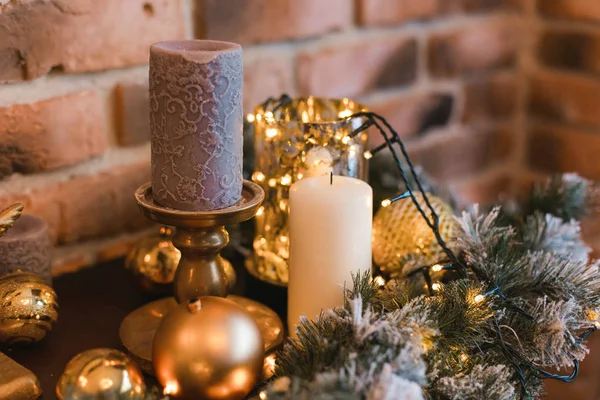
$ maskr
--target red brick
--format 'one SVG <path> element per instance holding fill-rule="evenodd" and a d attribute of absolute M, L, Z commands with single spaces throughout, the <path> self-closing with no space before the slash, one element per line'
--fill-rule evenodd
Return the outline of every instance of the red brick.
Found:
<path fill-rule="evenodd" d="M 278 97 L 282 94 L 294 95 L 293 69 L 292 62 L 286 59 L 269 57 L 244 65 L 244 99 L 243 97 L 244 111 L 247 113 L 252 112 L 257 104 L 264 102 L 268 97 Z"/>
<path fill-rule="evenodd" d="M 297 62 L 299 91 L 301 95 L 311 95 L 329 97 L 353 96 L 363 94 L 377 88 L 382 88 L 406 85 L 414 81 L 417 73 L 417 43 L 414 38 L 404 37 L 390 37 L 392 38 L 363 40 L 357 43 L 319 49 L 312 51 L 304 51 L 298 57 Z"/>
<path fill-rule="evenodd" d="M 54 0 L 44 1 L 10 2 L 0 14 L 0 78 L 0 82 L 31 79 L 45 74 L 54 67 L 69 72 L 92 71 L 147 63 L 148 45 L 156 41 L 184 38 L 184 25 L 180 2 L 168 0 Z"/>
<path fill-rule="evenodd" d="M 431 129 L 445 126 L 451 118 L 454 106 L 454 101 L 451 94 L 439 93 L 417 93 L 410 95 L 404 95 L 392 98 L 388 97 L 374 102 L 366 102 L 366 106 L 372 111 L 382 115 L 391 125 L 403 139 L 424 135 Z M 369 139 L 370 146 L 374 147 L 380 144 L 384 141 L 380 134 L 373 130 Z"/>
<path fill-rule="evenodd" d="M 33 103 L 0 108 L 0 177 L 5 177 L 13 173 L 31 173 L 75 164 L 104 152 L 107 147 L 107 137 L 101 100 L 95 91 L 82 91 Z"/>
<path fill-rule="evenodd" d="M 600 21 L 600 2 L 587 0 L 538 0 L 537 2 L 539 13 L 544 16 L 560 19 L 591 21 Z"/>
<path fill-rule="evenodd" d="M 600 163 L 598 163 L 598 154 L 600 154 L 600 132 L 567 127 L 545 126 L 535 126 L 530 129 L 527 141 L 527 158 L 529 166 L 539 171 L 552 173 L 559 172 L 576 172 L 585 177 L 596 180 L 600 179 Z"/>
<path fill-rule="evenodd" d="M 411 0 L 359 0 L 358 4 L 359 8 L 359 20 L 362 25 L 389 25 L 398 24 L 413 20 L 426 19 L 436 16 L 438 14 L 441 0 L 421 0 L 417 1 Z"/>
<path fill-rule="evenodd" d="M 439 134 L 436 140 L 428 141 L 423 145 L 411 150 L 411 157 L 415 163 L 419 164 L 436 179 L 445 180 L 454 179 L 478 173 L 489 167 L 504 161 L 510 155 L 514 142 L 514 132 L 506 128 L 489 129 L 478 131 L 464 127 L 462 131 Z"/>
<path fill-rule="evenodd" d="M 518 32 L 511 20 L 496 20 L 490 21 L 484 21 L 472 26 L 443 32 L 438 32 L 429 39 L 428 53 L 429 67 L 431 74 L 435 77 L 446 77 L 511 66 L 515 63 L 518 49 Z"/>
<path fill-rule="evenodd" d="M 541 39 L 538 54 L 541 61 L 545 64 L 550 66 L 594 73 L 600 73 L 600 34 L 594 33 L 554 31 L 544 33 Z"/>
<path fill-rule="evenodd" d="M 513 116 L 517 109 L 517 99 L 519 95 L 519 88 L 517 76 L 513 74 L 501 74 L 492 76 L 478 77 L 470 80 L 465 83 L 465 101 L 463 115 L 463 121 L 468 122 L 473 122 L 500 119 L 505 119 Z"/>
<path fill-rule="evenodd" d="M 598 112 L 598 93 L 600 93 L 600 81 L 585 77 L 571 76 L 554 73 L 552 74 L 538 74 L 530 78 L 529 114 L 542 120 L 555 121 L 583 125 L 600 126 L 600 112 Z"/>
<path fill-rule="evenodd" d="M 347 0 L 279 0 L 275 1 L 265 0 L 197 0 L 197 23 L 199 37 L 231 41 L 244 44 L 279 41 L 291 39 L 301 39 L 348 27 L 352 24 L 353 14 L 353 0 Z"/>
<path fill-rule="evenodd" d="M 70 243 L 87 239 L 114 235 L 123 231 L 133 231 L 145 226 L 149 223 L 141 214 L 136 205 L 133 196 L 134 191 L 143 183 L 149 181 L 150 167 L 146 161 L 119 166 L 93 175 L 75 175 L 65 181 L 50 183 L 43 187 L 20 192 L 0 195 L 0 204 L 11 204 L 17 201 L 24 203 L 28 212 L 42 217 L 48 222 L 51 234 L 55 241 L 60 244 Z"/>
<path fill-rule="evenodd" d="M 149 93 L 148 82 L 143 84 L 133 83 L 122 83 L 116 86 L 116 97 L 117 133 L 120 146 L 135 146 L 150 141 L 149 107 Z"/>
<path fill-rule="evenodd" d="M 465 11 L 470 12 L 492 11 L 501 10 L 522 10 L 526 0 L 462 0 L 462 6 Z"/>
<path fill-rule="evenodd" d="M 472 204 L 475 203 L 487 205 L 488 204 L 496 204 L 501 200 L 511 195 L 512 178 L 506 173 L 503 173 L 489 177 L 484 175 L 485 180 L 480 177 L 456 185 L 456 190 L 460 197 Z"/>

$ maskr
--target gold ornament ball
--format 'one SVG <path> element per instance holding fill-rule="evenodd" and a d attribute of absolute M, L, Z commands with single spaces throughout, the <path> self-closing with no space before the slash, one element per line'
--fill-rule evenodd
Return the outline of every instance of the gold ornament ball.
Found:
<path fill-rule="evenodd" d="M 410 197 L 395 202 L 386 207 L 381 207 L 374 217 L 372 238 L 373 258 L 375 263 L 384 271 L 389 273 L 398 270 L 401 262 L 408 257 L 415 256 L 427 263 L 432 264 L 445 260 L 446 256 L 439 245 L 433 232 L 415 206 Z M 441 236 L 450 249 L 454 246 L 453 242 L 459 229 L 459 225 L 454 218 L 451 207 L 438 197 L 428 194 L 427 196 L 432 206 L 439 218 L 439 228 Z M 431 214 L 425 203 L 423 196 L 419 194 L 414 194 L 419 204 L 429 217 Z"/>
<path fill-rule="evenodd" d="M 52 328 L 58 317 L 58 303 L 56 293 L 41 277 L 29 272 L 16 271 L 0 278 L 0 343 L 11 345 L 32 343 L 43 339 Z"/>
<path fill-rule="evenodd" d="M 173 233 L 173 229 L 168 227 L 161 227 L 158 235 L 154 235 L 143 239 L 135 245 L 133 249 L 129 252 L 125 261 L 125 267 L 132 275 L 140 288 L 145 292 L 157 295 L 172 294 L 173 290 L 173 281 L 181 256 L 181 252 L 173 245 L 171 240 Z M 236 274 L 234 269 L 229 261 L 223 261 L 225 275 L 227 276 L 229 289 L 232 290 L 236 282 Z"/>
<path fill-rule="evenodd" d="M 131 250 L 126 259 L 125 265 L 143 291 L 155 294 L 170 294 L 173 290 L 172 284 L 174 277 L 181 255 L 180 251 L 171 243 L 172 229 L 167 227 L 161 227 L 158 235 L 154 235 L 143 239 Z"/>
<path fill-rule="evenodd" d="M 178 399 L 190 399 L 231 400 L 242 399 L 248 394 L 257 382 L 262 373 L 264 361 L 264 344 L 259 328 L 250 314 L 232 301 L 219 297 L 207 296 L 179 304 L 166 315 L 157 330 L 153 345 L 153 364 L 157 379 L 164 388 L 164 393 Z"/>
<path fill-rule="evenodd" d="M 57 384 L 56 391 L 57 397 L 62 400 L 103 400 L 107 399 L 132 400 L 141 400 L 145 398 L 146 390 L 142 374 L 134 362 L 121 352 L 113 349 L 100 348 L 85 351 L 75 356 L 67 365 Z"/>

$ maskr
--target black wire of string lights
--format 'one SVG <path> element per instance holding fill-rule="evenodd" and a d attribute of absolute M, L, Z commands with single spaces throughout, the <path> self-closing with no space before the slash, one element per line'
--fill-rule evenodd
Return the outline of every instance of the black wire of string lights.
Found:
<path fill-rule="evenodd" d="M 447 257 L 446 261 L 430 266 L 423 266 L 411 272 L 409 276 L 419 273 L 423 274 L 430 295 L 434 295 L 433 283 L 429 271 L 433 268 L 438 268 L 446 270 L 457 270 L 462 276 L 466 277 L 468 268 L 454 253 L 447 245 L 441 235 L 439 228 L 439 217 L 433 207 L 426 192 L 421 183 L 405 146 L 399 135 L 388 122 L 385 118 L 373 112 L 362 111 L 340 118 L 340 120 L 350 120 L 356 118 L 362 118 L 366 120 L 348 136 L 352 138 L 374 126 L 384 139 L 384 143 L 364 153 L 364 157 L 369 159 L 379 152 L 387 148 L 390 152 L 406 188 L 406 191 L 382 202 L 382 206 L 388 206 L 399 200 L 409 198 L 434 234 L 437 242 Z M 534 370 L 544 378 L 553 379 L 565 382 L 572 382 L 577 376 L 579 369 L 579 364 L 578 360 L 573 360 L 573 371 L 568 375 L 562 375 L 551 373 L 537 366 L 516 351 L 510 344 L 505 341 L 498 321 L 494 318 L 494 327 L 498 337 L 500 350 L 514 367 L 517 376 L 521 384 L 521 396 L 526 398 L 528 385 L 521 365 L 525 365 Z M 525 310 L 510 302 L 497 285 L 484 295 L 488 296 L 495 295 L 509 304 L 510 308 L 529 319 L 534 320 Z M 270 98 L 262 104 L 264 109 L 272 108 L 272 112 L 291 103 L 293 99 L 284 94 L 278 99 Z M 422 208 L 413 191 L 410 178 L 411 176 L 423 200 L 427 211 Z M 586 340 L 589 335 L 598 329 L 594 324 L 579 337 L 579 342 Z M 400 157 L 394 147 L 397 143 L 410 173 L 410 177 L 406 172 Z M 497 346 L 491 343 L 485 346 L 477 346 L 476 351 Z"/>

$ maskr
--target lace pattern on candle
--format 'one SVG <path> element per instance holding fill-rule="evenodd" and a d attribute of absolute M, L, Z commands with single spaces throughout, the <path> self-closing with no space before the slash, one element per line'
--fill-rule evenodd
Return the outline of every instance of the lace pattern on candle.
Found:
<path fill-rule="evenodd" d="M 241 51 L 222 53 L 206 64 L 185 60 L 182 56 L 178 59 L 160 54 L 151 54 L 150 81 L 150 115 L 152 146 L 152 183 L 154 199 L 162 205 L 183 210 L 211 210 L 230 207 L 240 200 L 242 187 L 242 130 L 243 124 L 242 101 L 243 72 Z"/>

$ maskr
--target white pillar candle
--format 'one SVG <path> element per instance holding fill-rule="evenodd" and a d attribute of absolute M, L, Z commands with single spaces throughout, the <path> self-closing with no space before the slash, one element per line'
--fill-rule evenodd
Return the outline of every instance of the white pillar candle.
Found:
<path fill-rule="evenodd" d="M 372 188 L 366 183 L 357 179 L 340 176 L 322 176 L 300 180 L 290 187 L 290 214 L 289 223 L 290 245 L 288 294 L 288 324 L 290 335 L 295 336 L 295 327 L 299 322 L 300 316 L 305 315 L 311 320 L 326 309 L 343 305 L 343 286 L 352 287 L 352 273 L 371 270 Z"/>

